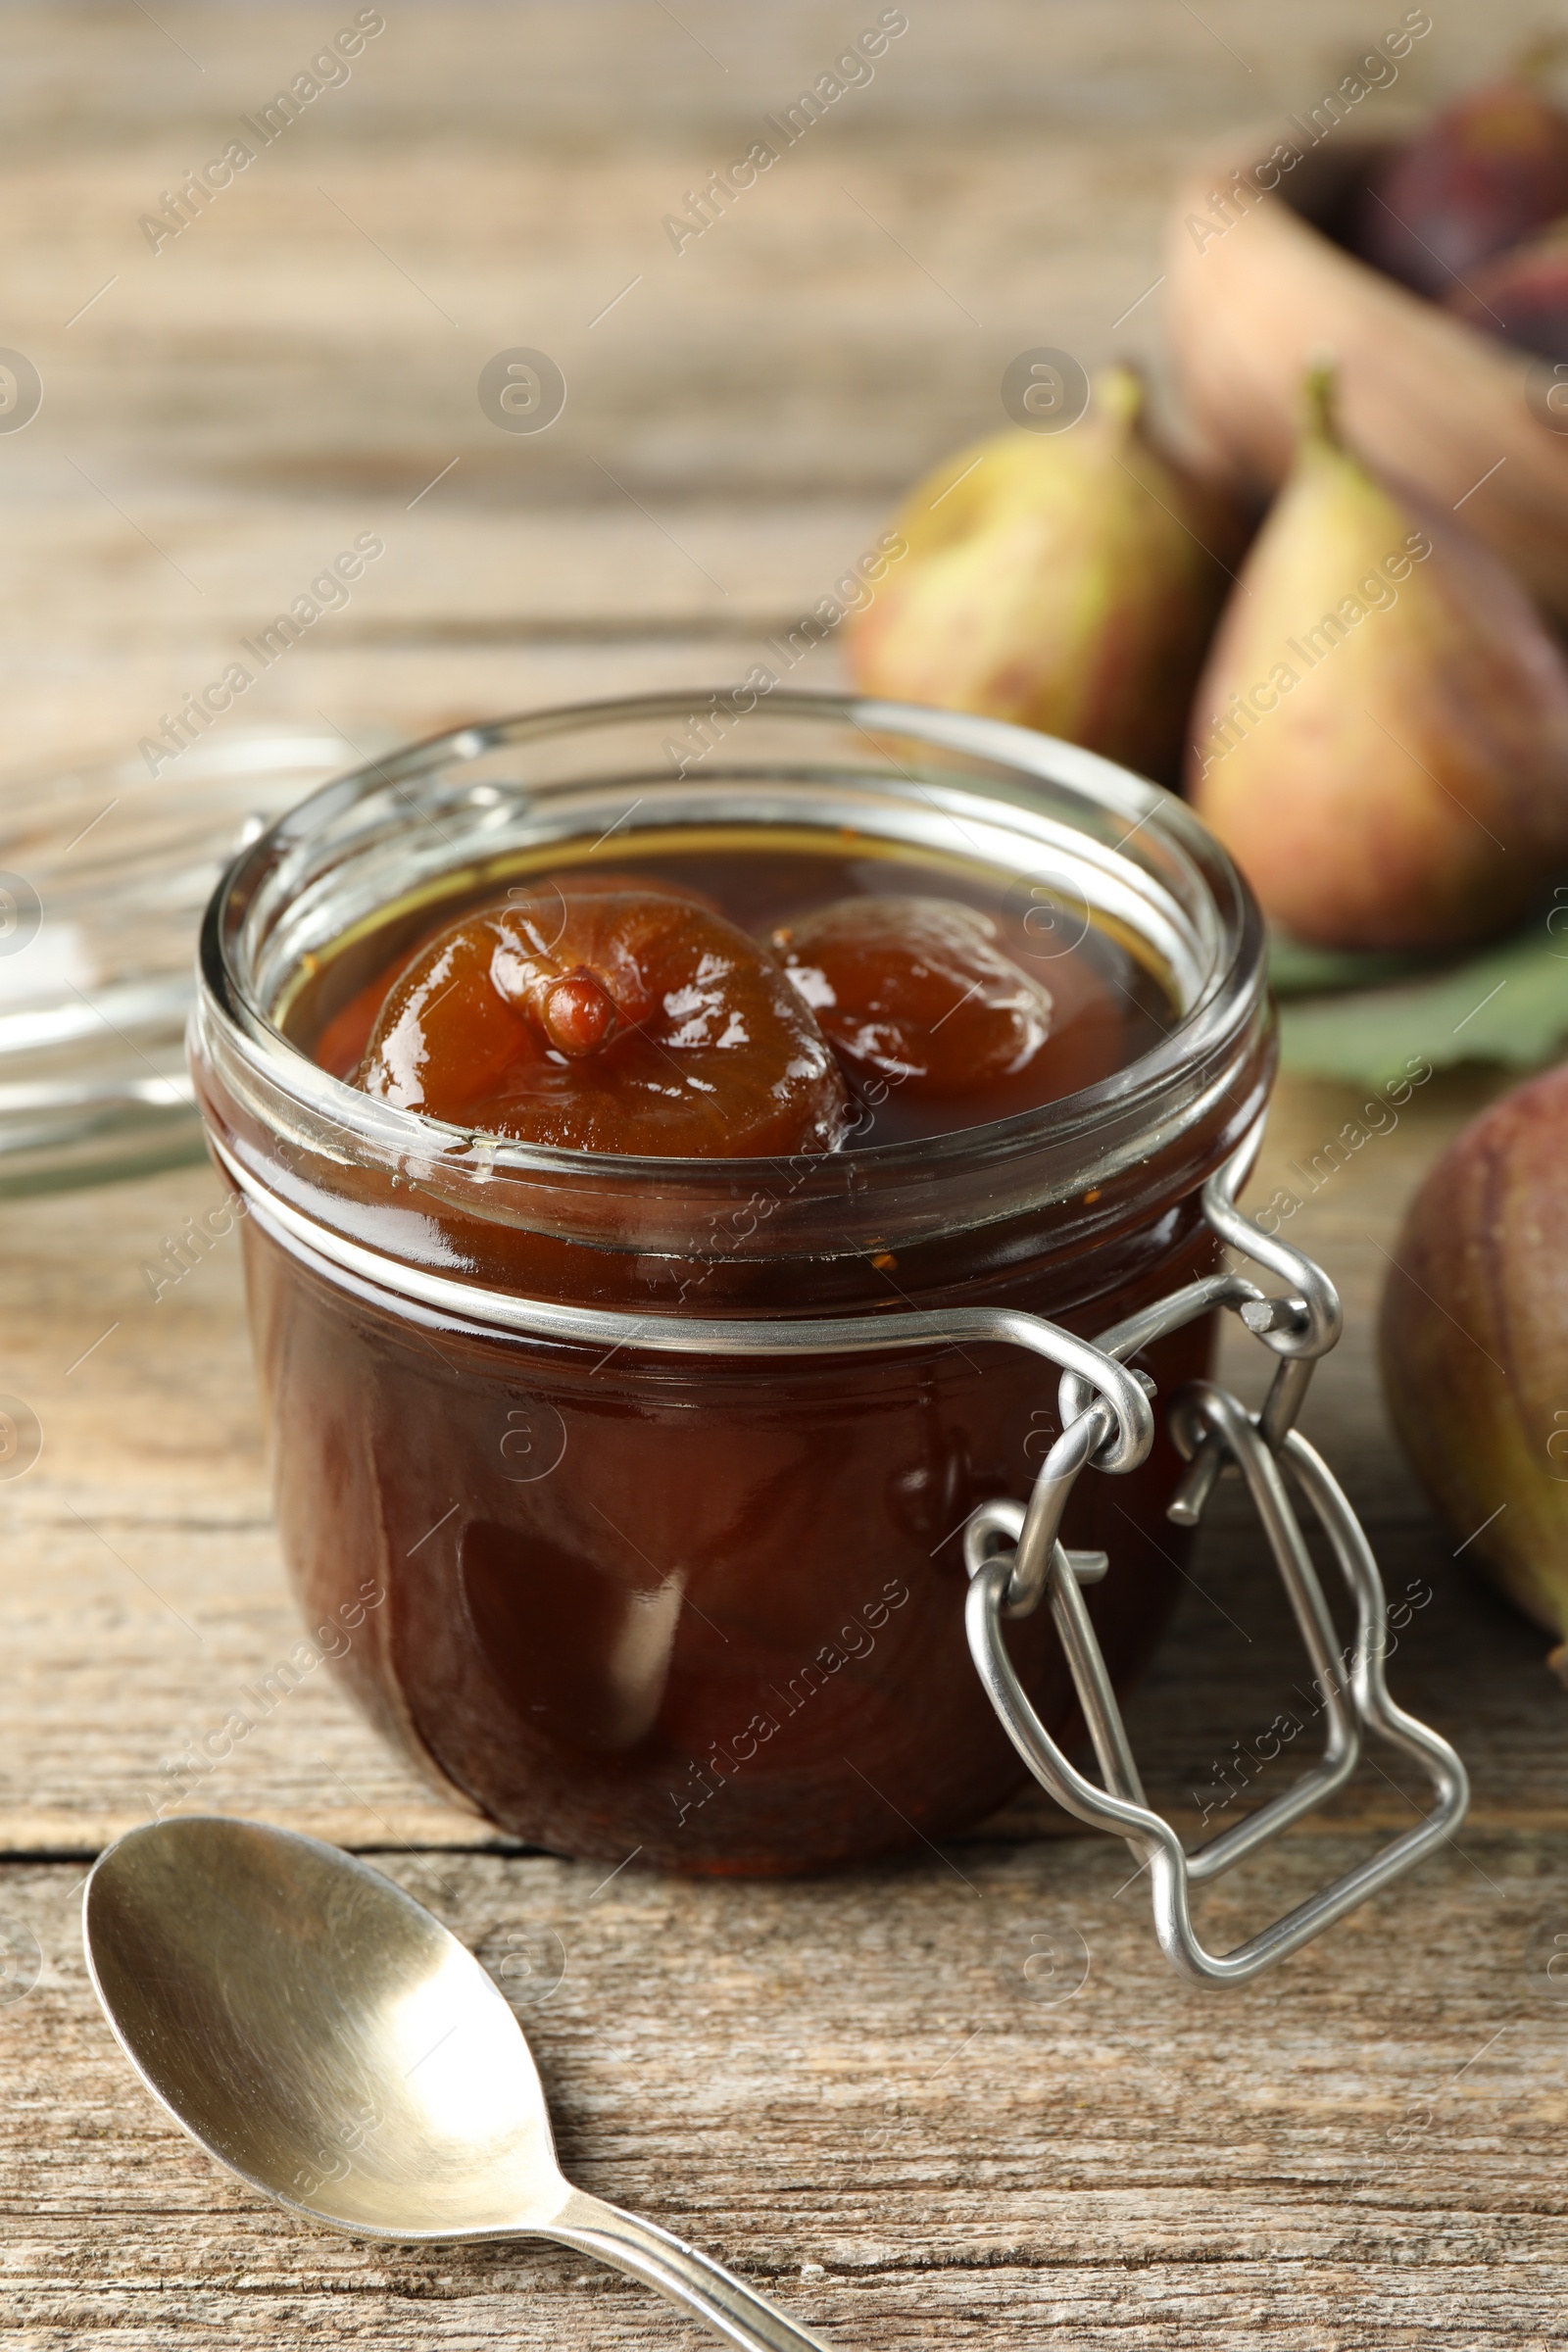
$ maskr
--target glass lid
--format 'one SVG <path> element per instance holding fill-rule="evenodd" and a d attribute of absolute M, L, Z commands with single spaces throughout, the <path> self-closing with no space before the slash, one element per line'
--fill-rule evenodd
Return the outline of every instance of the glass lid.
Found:
<path fill-rule="evenodd" d="M 101 1182 L 196 1160 L 204 1148 L 184 1056 L 184 1029 L 194 991 L 194 955 L 203 910 L 229 860 L 286 809 L 345 767 L 389 747 L 386 733 L 356 728 L 353 741 L 325 729 L 242 728 L 192 746 L 155 781 L 140 759 L 84 762 L 65 771 L 35 767 L 0 775 L 0 1197 Z"/>

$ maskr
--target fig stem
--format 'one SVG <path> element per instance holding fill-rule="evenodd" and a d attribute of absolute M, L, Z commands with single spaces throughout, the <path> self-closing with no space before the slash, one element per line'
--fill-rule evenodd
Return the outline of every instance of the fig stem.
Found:
<path fill-rule="evenodd" d="M 1141 420 L 1145 407 L 1147 388 L 1142 372 L 1124 361 L 1112 363 L 1096 380 L 1093 387 L 1094 393 L 1108 415 L 1126 431 L 1131 431 Z"/>
<path fill-rule="evenodd" d="M 1526 46 L 1517 58 L 1514 68 L 1514 76 L 1527 84 L 1538 84 L 1560 65 L 1568 48 L 1568 35 L 1561 32 L 1544 32 Z"/>
<path fill-rule="evenodd" d="M 617 1026 L 615 1004 L 592 972 L 580 965 L 550 985 L 544 999 L 543 1025 L 553 1045 L 571 1059 L 579 1059 L 598 1052 Z"/>
<path fill-rule="evenodd" d="M 1307 436 L 1337 450 L 1343 448 L 1337 416 L 1338 368 L 1333 357 L 1323 355 L 1313 360 L 1308 367 L 1303 385 Z"/>

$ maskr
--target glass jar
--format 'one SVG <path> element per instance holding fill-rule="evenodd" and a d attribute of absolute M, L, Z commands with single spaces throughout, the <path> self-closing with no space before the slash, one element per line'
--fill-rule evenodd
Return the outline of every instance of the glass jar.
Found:
<path fill-rule="evenodd" d="M 845 1351 L 838 1320 L 1017 1308 L 1090 1338 L 1215 1264 L 1199 1192 L 1259 1122 L 1273 1068 L 1258 912 L 1228 858 L 1180 802 L 1084 751 L 1001 723 L 903 706 L 776 694 L 749 709 L 665 696 L 462 728 L 318 790 L 235 860 L 206 916 L 190 1059 L 212 1149 L 245 1200 L 248 1292 L 284 1551 L 311 1624 L 353 1622 L 340 1668 L 374 1722 L 447 1792 L 548 1850 L 699 1872 L 801 1872 L 941 1838 L 1001 1804 L 1023 1776 L 965 1648 L 963 1527 L 979 1504 L 1025 1495 L 1059 1426 L 1054 1366 L 989 1334 Z M 540 1149 L 465 1132 L 390 1107 L 327 1074 L 291 1036 L 291 1007 L 363 940 L 416 932 L 450 893 L 494 889 L 611 837 L 619 860 L 674 839 L 814 842 L 1003 877 L 1043 966 L 1096 933 L 1117 941 L 1160 986 L 1169 1025 L 1137 1059 L 1049 1106 L 940 1137 L 775 1160 L 637 1158 Z M 1115 1562 L 1089 1601 L 1113 1681 L 1145 1660 L 1171 1606 L 1181 1538 L 1162 1515 L 1181 1466 L 1164 1437 L 1129 1476 L 1082 1483 L 1069 1503 L 1065 1540 Z M 1017 1673 L 1057 1738 L 1075 1737 L 1076 1700 L 1047 1611 L 1014 1629 Z M 1163 1393 L 1208 1368 L 1210 1324 L 1199 1320 L 1134 1357 Z M 779 1352 L 727 1353 L 712 1337 L 726 1323 L 781 1331 Z"/>

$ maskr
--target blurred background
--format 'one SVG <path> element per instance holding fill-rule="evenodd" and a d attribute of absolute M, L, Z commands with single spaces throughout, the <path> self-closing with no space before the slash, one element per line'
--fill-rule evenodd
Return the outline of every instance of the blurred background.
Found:
<path fill-rule="evenodd" d="M 908 0 L 907 29 L 715 223 L 677 251 L 664 222 L 884 15 L 880 6 L 642 0 L 514 0 L 512 5 L 90 6 L 56 0 L 0 17 L 0 197 L 9 230 L 2 341 L 37 368 L 43 403 L 26 429 L 0 433 L 7 754 L 130 753 L 363 531 L 385 542 L 347 604 L 313 624 L 220 725 L 280 719 L 412 734 L 463 717 L 650 687 L 729 681 L 864 548 L 913 475 L 964 440 L 1002 427 L 1001 374 L 1028 347 L 1141 359 L 1160 385 L 1160 232 L 1181 167 L 1244 129 L 1310 105 L 1402 11 L 1348 0 L 1302 9 L 1278 0 Z M 1358 115 L 1389 129 L 1505 61 L 1541 27 L 1537 9 L 1507 4 L 1436 8 L 1433 28 Z M 547 354 L 566 381 L 565 409 L 544 431 L 503 431 L 477 398 L 485 363 L 518 346 Z M 385 24 L 263 146 L 261 113 L 362 15 Z M 256 157 L 172 234 L 142 225 L 235 138 Z M 843 657 L 823 645 L 793 682 L 837 683 Z"/>

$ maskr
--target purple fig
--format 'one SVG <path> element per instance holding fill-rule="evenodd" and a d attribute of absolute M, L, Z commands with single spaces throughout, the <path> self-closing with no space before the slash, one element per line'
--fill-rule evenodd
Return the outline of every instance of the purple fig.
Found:
<path fill-rule="evenodd" d="M 1381 1363 L 1390 1409 L 1403 1447 L 1465 1558 L 1475 1558 L 1519 1607 L 1561 1640 L 1568 1635 L 1568 1068 L 1566 1063 L 1510 1092 L 1467 1127 L 1431 1170 L 1406 1216 L 1386 1287 L 1381 1317 Z"/>
<path fill-rule="evenodd" d="M 1558 220 L 1544 234 L 1496 257 L 1449 291 L 1445 305 L 1481 329 L 1517 346 L 1555 361 L 1568 359 L 1568 221 Z"/>
<path fill-rule="evenodd" d="M 1365 192 L 1353 241 L 1364 258 L 1418 292 L 1442 299 L 1480 263 L 1533 235 L 1568 210 L 1568 117 L 1520 75 L 1467 93 L 1446 109 L 1398 153 Z"/>

